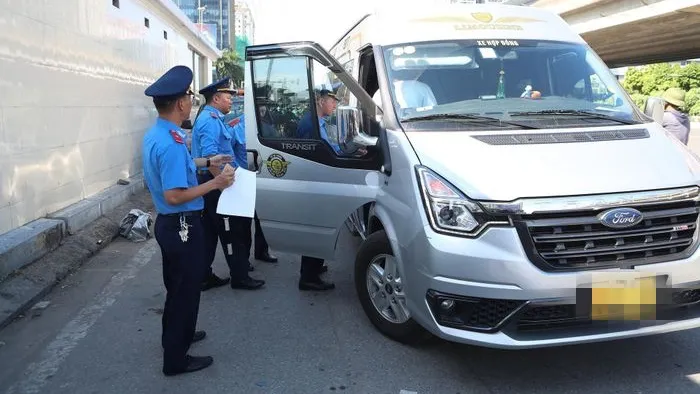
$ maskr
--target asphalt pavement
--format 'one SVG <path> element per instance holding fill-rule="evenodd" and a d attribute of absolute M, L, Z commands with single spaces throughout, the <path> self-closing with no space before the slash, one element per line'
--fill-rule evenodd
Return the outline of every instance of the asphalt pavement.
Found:
<path fill-rule="evenodd" d="M 169 377 L 161 375 L 160 322 L 164 298 L 159 252 L 155 240 L 137 244 L 122 239 L 115 241 L 64 282 L 36 307 L 0 333 L 0 392 L 13 393 L 304 393 L 419 394 L 430 393 L 698 393 L 700 386 L 700 330 L 614 342 L 522 351 L 492 350 L 437 341 L 425 347 L 408 347 L 387 339 L 373 328 L 359 306 L 352 282 L 352 254 L 358 239 L 342 234 L 338 261 L 330 263 L 329 275 L 338 286 L 330 293 L 309 293 L 296 290 L 300 257 L 282 253 L 278 264 L 255 262 L 257 269 L 252 275 L 265 277 L 267 284 L 263 290 L 249 292 L 222 287 L 203 293 L 198 329 L 207 329 L 208 338 L 192 347 L 191 354 L 214 356 L 214 366 L 192 374 Z M 223 257 L 219 254 L 214 268 L 219 274 L 225 274 Z"/>

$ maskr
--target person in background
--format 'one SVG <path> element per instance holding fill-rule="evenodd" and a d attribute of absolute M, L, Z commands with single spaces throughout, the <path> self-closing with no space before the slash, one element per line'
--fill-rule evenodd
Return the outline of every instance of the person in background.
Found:
<path fill-rule="evenodd" d="M 246 240 L 238 234 L 244 233 L 243 227 L 251 223 L 245 219 L 237 216 L 221 215 L 216 212 L 221 192 L 216 190 L 205 195 L 205 225 L 208 230 L 207 244 L 209 252 L 207 256 L 210 265 L 208 278 L 203 284 L 202 289 L 206 290 L 227 284 L 228 280 L 219 278 L 214 274 L 211 265 L 215 257 L 217 242 L 221 242 L 224 253 L 230 273 L 230 287 L 236 289 L 254 290 L 263 286 L 266 281 L 255 279 L 249 276 L 249 250 L 245 250 Z M 233 150 L 233 136 L 231 130 L 223 121 L 224 115 L 230 111 L 234 91 L 231 86 L 230 77 L 208 85 L 198 92 L 205 97 L 206 105 L 195 121 L 192 136 L 192 155 L 196 157 L 208 157 L 220 154 L 229 154 L 235 157 Z M 207 181 L 218 174 L 219 169 L 210 167 L 197 170 L 200 184 Z"/>
<path fill-rule="evenodd" d="M 194 74 L 187 66 L 175 66 L 168 71 L 145 90 L 144 94 L 152 98 L 158 113 L 157 121 L 144 136 L 142 146 L 144 177 L 158 215 L 154 227 L 155 238 L 161 250 L 166 297 L 162 321 L 162 334 L 161 339 L 164 357 L 162 372 L 168 376 L 204 369 L 214 363 L 211 356 L 200 357 L 190 356 L 188 352 L 191 344 L 204 339 L 207 334 L 203 331 L 195 331 L 199 308 L 201 283 L 206 271 L 204 229 L 202 221 L 203 195 L 213 190 L 226 188 L 232 184 L 234 176 L 233 169 L 225 170 L 204 184 L 198 184 L 195 171 L 196 165 L 185 145 L 179 125 L 189 117 L 194 93 L 189 89 Z"/>
<path fill-rule="evenodd" d="M 260 131 L 261 136 L 265 138 L 269 138 L 280 137 L 280 136 L 275 126 L 275 122 L 272 117 L 272 114 L 269 109 L 267 105 L 262 104 L 258 104 L 258 113 L 262 129 Z"/>
<path fill-rule="evenodd" d="M 245 114 L 233 119 L 226 124 L 231 128 L 232 137 L 232 145 L 234 153 L 234 162 L 237 167 L 248 169 L 247 153 L 246 148 L 245 119 Z M 279 259 L 269 253 L 269 247 L 264 236 L 256 211 L 254 215 L 255 229 L 255 235 L 254 256 L 256 260 L 271 263 L 276 263 Z M 245 240 L 246 246 L 246 252 L 243 252 L 247 259 L 252 245 L 251 223 L 249 218 L 240 218 L 248 223 L 239 227 L 240 234 L 235 234 L 234 237 L 241 237 Z"/>
<path fill-rule="evenodd" d="M 663 118 L 662 126 L 677 138 L 684 144 L 687 145 L 690 131 L 690 120 L 687 114 L 682 111 L 685 107 L 685 91 L 679 88 L 670 88 L 663 93 L 662 98 L 665 102 L 665 108 Z"/>

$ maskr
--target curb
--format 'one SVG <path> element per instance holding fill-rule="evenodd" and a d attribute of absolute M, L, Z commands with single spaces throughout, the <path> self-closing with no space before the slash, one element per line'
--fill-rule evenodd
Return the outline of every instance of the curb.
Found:
<path fill-rule="evenodd" d="M 0 329 L 4 328 L 17 317 L 25 312 L 55 287 L 58 283 L 78 269 L 94 255 L 108 245 L 119 236 L 119 225 L 123 217 L 132 209 L 137 208 L 145 212 L 154 211 L 150 196 L 146 188 L 132 195 L 128 194 L 119 198 L 124 198 L 121 204 L 114 204 L 117 200 L 113 199 L 103 206 L 109 208 L 92 222 L 86 223 L 84 218 L 76 219 L 81 215 L 94 216 L 94 207 L 90 213 L 67 216 L 66 223 L 73 219 L 73 235 L 68 235 L 65 230 L 59 246 L 56 246 L 34 262 L 29 262 L 22 268 L 14 271 L 0 283 Z M 79 203 L 75 205 L 92 207 L 92 205 Z M 57 219 L 52 221 L 61 223 L 65 222 Z"/>
<path fill-rule="evenodd" d="M 47 217 L 38 219 L 10 231 L 0 236 L 0 281 L 10 276 L 13 272 L 30 264 L 56 249 L 67 236 L 76 233 L 129 199 L 134 194 L 145 188 L 143 176 L 138 175 L 126 180 L 127 184 L 119 184 L 111 186 L 97 194 L 49 215 Z"/>

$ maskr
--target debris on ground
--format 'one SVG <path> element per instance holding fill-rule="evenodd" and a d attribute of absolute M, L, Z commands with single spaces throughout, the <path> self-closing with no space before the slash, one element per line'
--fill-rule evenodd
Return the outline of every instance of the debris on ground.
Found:
<path fill-rule="evenodd" d="M 151 214 L 138 209 L 132 209 L 121 221 L 119 229 L 119 235 L 134 242 L 143 242 L 147 240 L 151 237 L 151 233 L 150 229 L 153 221 L 152 220 Z"/>

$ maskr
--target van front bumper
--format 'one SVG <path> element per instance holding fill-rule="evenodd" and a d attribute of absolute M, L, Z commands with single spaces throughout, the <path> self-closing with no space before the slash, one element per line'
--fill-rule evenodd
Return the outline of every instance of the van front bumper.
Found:
<path fill-rule="evenodd" d="M 512 228 L 489 228 L 478 239 L 467 239 L 436 233 L 427 225 L 423 234 L 413 238 L 413 242 L 401 248 L 403 271 L 408 306 L 414 319 L 434 335 L 450 341 L 496 348 L 534 348 L 596 342 L 666 333 L 700 327 L 700 252 L 697 247 L 688 258 L 656 264 L 640 265 L 628 270 L 612 270 L 565 272 L 545 272 L 532 263 L 525 252 L 516 230 Z M 596 282 L 598 273 L 615 274 L 629 274 L 641 277 L 659 277 L 660 288 L 656 291 L 656 306 L 642 307 L 642 313 L 635 316 L 618 316 L 611 320 L 591 319 L 590 283 Z"/>

